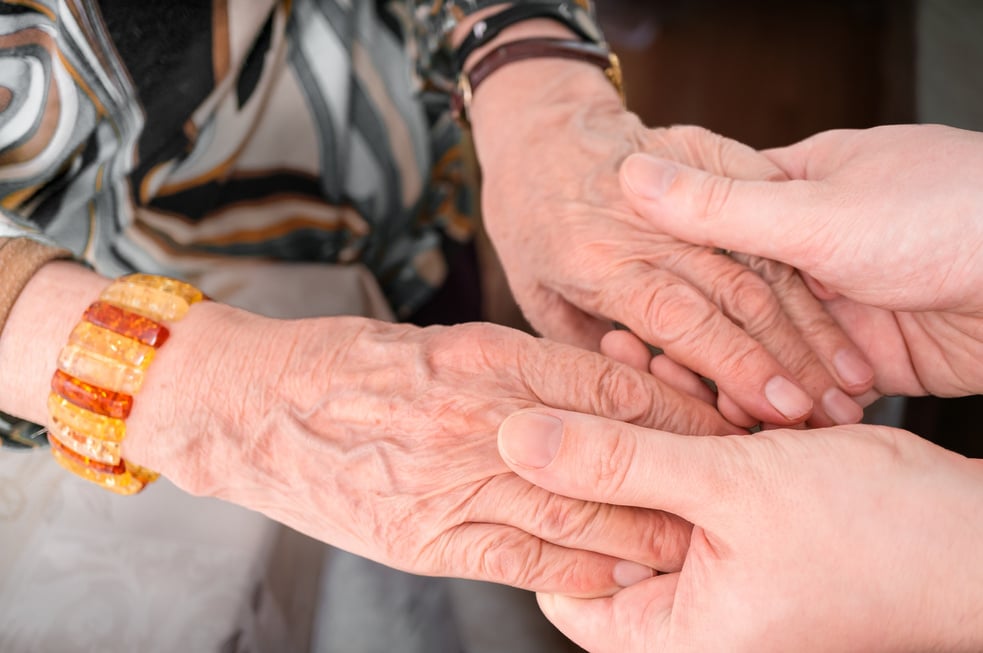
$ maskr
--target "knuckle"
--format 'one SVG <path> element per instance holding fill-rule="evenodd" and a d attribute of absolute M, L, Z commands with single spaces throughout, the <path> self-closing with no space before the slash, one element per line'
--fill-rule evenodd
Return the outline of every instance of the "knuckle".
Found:
<path fill-rule="evenodd" d="M 653 400 L 651 389 L 643 380 L 644 376 L 627 367 L 606 360 L 599 378 L 598 391 L 592 395 L 595 402 L 593 408 L 596 414 L 624 421 L 632 422 L 651 411 Z"/>
<path fill-rule="evenodd" d="M 723 310 L 736 325 L 753 336 L 767 334 L 788 324 L 787 317 L 781 304 L 769 285 L 752 270 L 741 267 L 731 278 L 724 288 L 717 290 Z"/>
<path fill-rule="evenodd" d="M 538 525 L 544 539 L 557 543 L 568 543 L 581 539 L 599 519 L 601 508 L 600 504 L 578 501 L 557 495 L 547 495 L 546 500 L 537 515 Z"/>
<path fill-rule="evenodd" d="M 478 570 L 479 574 L 485 579 L 518 587 L 530 587 L 533 579 L 542 565 L 543 557 L 543 542 L 510 529 L 496 529 L 482 537 L 469 549 L 475 558 L 469 568 Z"/>
<path fill-rule="evenodd" d="M 780 288 L 793 284 L 798 278 L 796 271 L 790 265 L 771 259 L 738 253 L 732 253 L 734 259 L 752 270 L 773 287 Z"/>
<path fill-rule="evenodd" d="M 679 280 L 669 280 L 650 294 L 643 308 L 643 315 L 648 325 L 659 341 L 651 344 L 667 348 L 692 338 L 693 329 L 698 328 L 712 316 L 713 308 L 704 296 L 691 286 Z"/>
<path fill-rule="evenodd" d="M 692 525 L 679 518 L 664 512 L 656 511 L 645 511 L 646 523 L 639 529 L 645 545 L 651 553 L 653 566 L 660 571 L 665 572 L 678 571 L 681 567 L 686 555 L 692 531 Z"/>

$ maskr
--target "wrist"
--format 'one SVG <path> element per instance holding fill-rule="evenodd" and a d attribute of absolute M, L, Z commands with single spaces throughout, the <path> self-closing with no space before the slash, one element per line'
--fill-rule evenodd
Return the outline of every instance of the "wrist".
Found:
<path fill-rule="evenodd" d="M 504 66 L 491 75 L 474 94 L 470 108 L 472 132 L 479 161 L 485 166 L 491 156 L 497 156 L 502 149 L 529 156 L 530 139 L 562 138 L 565 130 L 577 127 L 592 116 L 614 117 L 626 115 L 620 96 L 602 70 L 588 63 L 558 59 L 542 58 L 520 61 Z"/>
<path fill-rule="evenodd" d="M 43 265 L 26 285 L 13 306 L 0 337 L 0 410 L 38 424 L 47 423 L 47 401 L 52 376 L 57 366 L 58 354 L 87 307 L 111 281 L 79 265 L 71 262 L 57 261 Z"/>
<path fill-rule="evenodd" d="M 271 320 L 219 303 L 204 302 L 194 305 L 182 320 L 168 324 L 170 338 L 157 353 L 127 421 L 127 436 L 123 443 L 123 458 L 160 473 L 193 494 L 210 494 L 223 483 L 222 477 L 235 461 L 238 437 L 250 417 L 248 411 L 256 385 L 254 369 L 262 365 L 264 325 Z"/>

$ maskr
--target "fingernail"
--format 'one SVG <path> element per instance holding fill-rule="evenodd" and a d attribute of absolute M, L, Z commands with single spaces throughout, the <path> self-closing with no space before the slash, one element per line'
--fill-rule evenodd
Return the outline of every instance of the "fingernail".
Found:
<path fill-rule="evenodd" d="M 807 417 L 813 406 L 813 400 L 803 390 L 784 377 L 777 376 L 770 379 L 766 384 L 764 390 L 767 399 L 773 407 L 789 420 L 798 421 Z"/>
<path fill-rule="evenodd" d="M 850 386 L 863 386 L 868 384 L 873 378 L 874 372 L 871 366 L 855 351 L 848 349 L 844 349 L 834 353 L 833 364 L 838 375 L 844 383 Z"/>
<path fill-rule="evenodd" d="M 525 467 L 538 469 L 547 466 L 555 457 L 562 439 L 563 427 L 561 420 L 549 415 L 533 413 L 520 413 L 507 417 L 500 428 L 499 439 L 501 454 L 511 462 Z"/>
<path fill-rule="evenodd" d="M 626 560 L 622 560 L 617 563 L 613 570 L 613 580 L 621 587 L 627 587 L 652 577 L 655 573 L 650 567 Z"/>
<path fill-rule="evenodd" d="M 622 169 L 625 182 L 631 192 L 644 199 L 657 199 L 666 193 L 678 173 L 678 168 L 668 161 L 641 154 L 635 154 L 628 157 L 623 164 Z"/>
<path fill-rule="evenodd" d="M 838 424 L 853 424 L 859 422 L 863 417 L 863 408 L 838 388 L 831 388 L 824 393 L 822 400 L 822 406 L 827 415 Z"/>

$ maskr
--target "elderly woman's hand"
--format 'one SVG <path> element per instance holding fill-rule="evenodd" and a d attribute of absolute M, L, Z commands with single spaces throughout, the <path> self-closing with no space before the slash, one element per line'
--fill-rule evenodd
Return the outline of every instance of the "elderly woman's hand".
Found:
<path fill-rule="evenodd" d="M 700 129 L 649 130 L 621 107 L 618 97 L 598 70 L 587 65 L 549 59 L 511 64 L 494 73 L 476 93 L 472 107 L 475 142 L 483 174 L 483 211 L 489 235 L 499 254 L 518 302 L 533 326 L 546 336 L 596 350 L 612 321 L 623 323 L 647 343 L 662 348 L 671 360 L 715 381 L 721 392 L 720 410 L 731 420 L 746 426 L 758 421 L 790 425 L 811 416 L 811 425 L 859 421 L 863 411 L 849 396 L 867 391 L 873 374 L 852 342 L 841 332 L 790 267 L 754 259 L 735 260 L 710 248 L 681 242 L 631 207 L 623 196 L 617 173 L 620 163 L 632 152 L 652 152 L 720 173 L 755 179 L 783 177 L 782 170 L 753 150 Z"/>
<path fill-rule="evenodd" d="M 736 431 L 709 405 L 683 396 L 648 376 L 595 353 L 546 341 L 506 328 L 480 324 L 422 329 L 357 318 L 330 318 L 288 322 L 266 319 L 218 304 L 199 305 L 179 324 L 152 372 L 132 417 L 125 456 L 158 471 L 191 493 L 219 497 L 260 511 L 307 534 L 394 567 L 423 574 L 463 576 L 506 583 L 531 589 L 586 595 L 606 594 L 660 570 L 678 570 L 689 538 L 690 524 L 667 514 L 576 501 L 541 490 L 512 474 L 497 455 L 495 433 L 502 420 L 517 409 L 548 406 L 581 411 L 685 433 L 706 434 Z"/>

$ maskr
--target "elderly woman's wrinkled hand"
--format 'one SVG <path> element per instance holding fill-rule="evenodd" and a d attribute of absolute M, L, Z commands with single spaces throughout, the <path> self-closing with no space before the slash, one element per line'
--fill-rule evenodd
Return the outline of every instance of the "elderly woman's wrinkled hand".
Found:
<path fill-rule="evenodd" d="M 606 594 L 658 571 L 678 569 L 689 539 L 690 523 L 668 514 L 582 502 L 545 492 L 512 474 L 497 455 L 495 434 L 502 419 L 518 409 L 549 406 L 598 414 L 621 420 L 698 435 L 739 431 L 705 403 L 687 398 L 654 379 L 600 355 L 492 325 L 420 328 L 351 317 L 285 322 L 266 319 L 221 305 L 204 305 L 186 320 L 190 328 L 204 319 L 212 322 L 195 337 L 175 337 L 169 352 L 173 361 L 181 342 L 194 342 L 196 353 L 187 370 L 163 371 L 156 378 L 180 378 L 183 382 L 145 390 L 159 416 L 133 414 L 126 457 L 156 469 L 189 492 L 223 498 L 260 511 L 277 520 L 334 545 L 407 571 L 491 580 L 537 590 L 586 595 Z M 198 397 L 192 404 L 176 406 L 166 396 Z"/>

